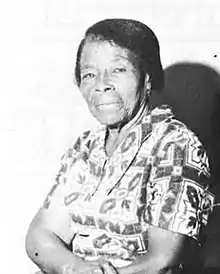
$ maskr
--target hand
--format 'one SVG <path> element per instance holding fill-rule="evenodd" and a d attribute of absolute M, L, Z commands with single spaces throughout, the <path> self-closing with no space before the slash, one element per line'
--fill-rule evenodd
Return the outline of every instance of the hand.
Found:
<path fill-rule="evenodd" d="M 101 268 L 98 264 L 92 264 L 88 262 L 84 261 L 80 261 L 78 262 L 74 266 L 70 265 L 66 265 L 62 267 L 62 274 L 103 274 L 103 272 Z"/>
<path fill-rule="evenodd" d="M 118 274 L 118 273 L 115 267 L 109 262 L 105 260 L 100 263 L 100 267 L 102 270 L 104 274 Z"/>
<path fill-rule="evenodd" d="M 94 265 L 99 265 L 99 266 L 101 269 L 103 274 L 118 274 L 118 273 L 115 267 L 104 257 L 100 258 L 98 260 L 92 261 L 90 262 Z"/>

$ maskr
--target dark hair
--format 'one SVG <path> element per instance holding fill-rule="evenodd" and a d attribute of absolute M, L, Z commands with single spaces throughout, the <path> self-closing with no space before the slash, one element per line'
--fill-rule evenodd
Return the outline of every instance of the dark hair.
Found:
<path fill-rule="evenodd" d="M 87 41 L 91 38 L 102 41 L 107 41 L 121 47 L 129 50 L 134 56 L 137 62 L 137 65 L 141 75 L 145 77 L 146 73 L 150 74 L 149 75 L 152 89 L 161 89 L 164 84 L 164 73 L 161 65 L 159 43 L 157 38 L 153 31 L 148 27 L 144 24 L 138 21 L 130 19 L 105 19 L 89 27 L 85 34 L 85 35 L 78 48 L 76 59 L 75 74 L 76 82 L 79 87 L 81 81 L 80 72 L 80 60 L 82 51 L 84 46 Z"/>

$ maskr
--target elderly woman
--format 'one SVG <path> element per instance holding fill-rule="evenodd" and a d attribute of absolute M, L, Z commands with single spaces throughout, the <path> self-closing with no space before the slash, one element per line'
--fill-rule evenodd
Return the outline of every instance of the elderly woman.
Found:
<path fill-rule="evenodd" d="M 152 30 L 142 23 L 134 20 L 116 19 L 109 19 L 98 22 L 89 28 L 79 46 L 77 54 L 75 73 L 76 82 L 93 116 L 100 122 L 99 126 L 82 134 L 62 158 L 62 165 L 55 184 L 31 224 L 27 235 L 26 246 L 28 255 L 40 268 L 45 273 L 69 274 L 108 273 L 145 273 L 149 274 L 164 273 L 177 273 L 190 264 L 189 257 L 195 255 L 200 244 L 200 231 L 207 223 L 209 213 L 215 198 L 208 190 L 210 173 L 206 153 L 197 137 L 182 123 L 175 119 L 168 105 L 151 109 L 149 105 L 150 92 L 163 87 L 163 72 L 161 64 L 158 41 Z"/>

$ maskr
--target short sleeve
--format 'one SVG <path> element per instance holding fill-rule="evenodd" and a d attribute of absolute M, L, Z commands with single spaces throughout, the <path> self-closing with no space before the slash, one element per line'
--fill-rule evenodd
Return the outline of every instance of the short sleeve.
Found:
<path fill-rule="evenodd" d="M 145 222 L 151 225 L 182 234 L 198 239 L 199 234 L 201 227 L 207 225 L 208 217 L 214 202 L 214 196 L 209 190 L 209 183 L 210 173 L 207 155 L 202 145 L 196 136 L 184 126 L 171 126 L 172 130 L 168 131 L 159 142 L 157 151 L 152 166 L 151 172 L 147 186 L 146 206 L 144 212 L 143 218 Z"/>
<path fill-rule="evenodd" d="M 61 167 L 56 178 L 56 183 L 52 187 L 44 202 L 43 207 L 45 210 L 48 225 L 48 229 L 52 230 L 55 233 L 66 243 L 69 244 L 74 236 L 75 232 L 71 218 L 68 205 L 66 202 L 66 198 L 72 193 L 75 188 L 74 182 L 78 179 L 80 173 L 83 173 L 83 166 L 80 162 L 84 162 L 85 151 L 83 151 L 82 138 L 78 138 L 76 142 L 72 148 L 68 149 L 66 153 L 62 156 L 61 161 Z M 71 177 L 71 180 L 68 179 Z"/>

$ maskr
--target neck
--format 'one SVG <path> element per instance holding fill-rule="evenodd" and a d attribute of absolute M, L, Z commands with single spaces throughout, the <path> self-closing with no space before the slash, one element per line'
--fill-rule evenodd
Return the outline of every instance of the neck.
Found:
<path fill-rule="evenodd" d="M 148 110 L 148 105 L 147 105 L 144 103 L 143 102 L 140 106 L 140 108 L 131 120 L 124 124 L 117 127 L 112 128 L 110 127 L 107 128 L 108 132 L 108 135 L 114 137 L 112 136 L 117 136 L 123 134 L 128 131 L 139 122 Z"/>
<path fill-rule="evenodd" d="M 110 127 L 107 128 L 106 149 L 107 154 L 110 156 L 112 155 L 114 151 L 121 142 L 121 141 L 125 139 L 131 128 L 133 128 L 142 118 L 148 110 L 148 105 L 147 105 L 144 103 L 142 103 L 139 110 L 138 110 L 136 114 L 130 121 L 123 125 L 120 125 L 117 127 L 112 128 Z"/>

